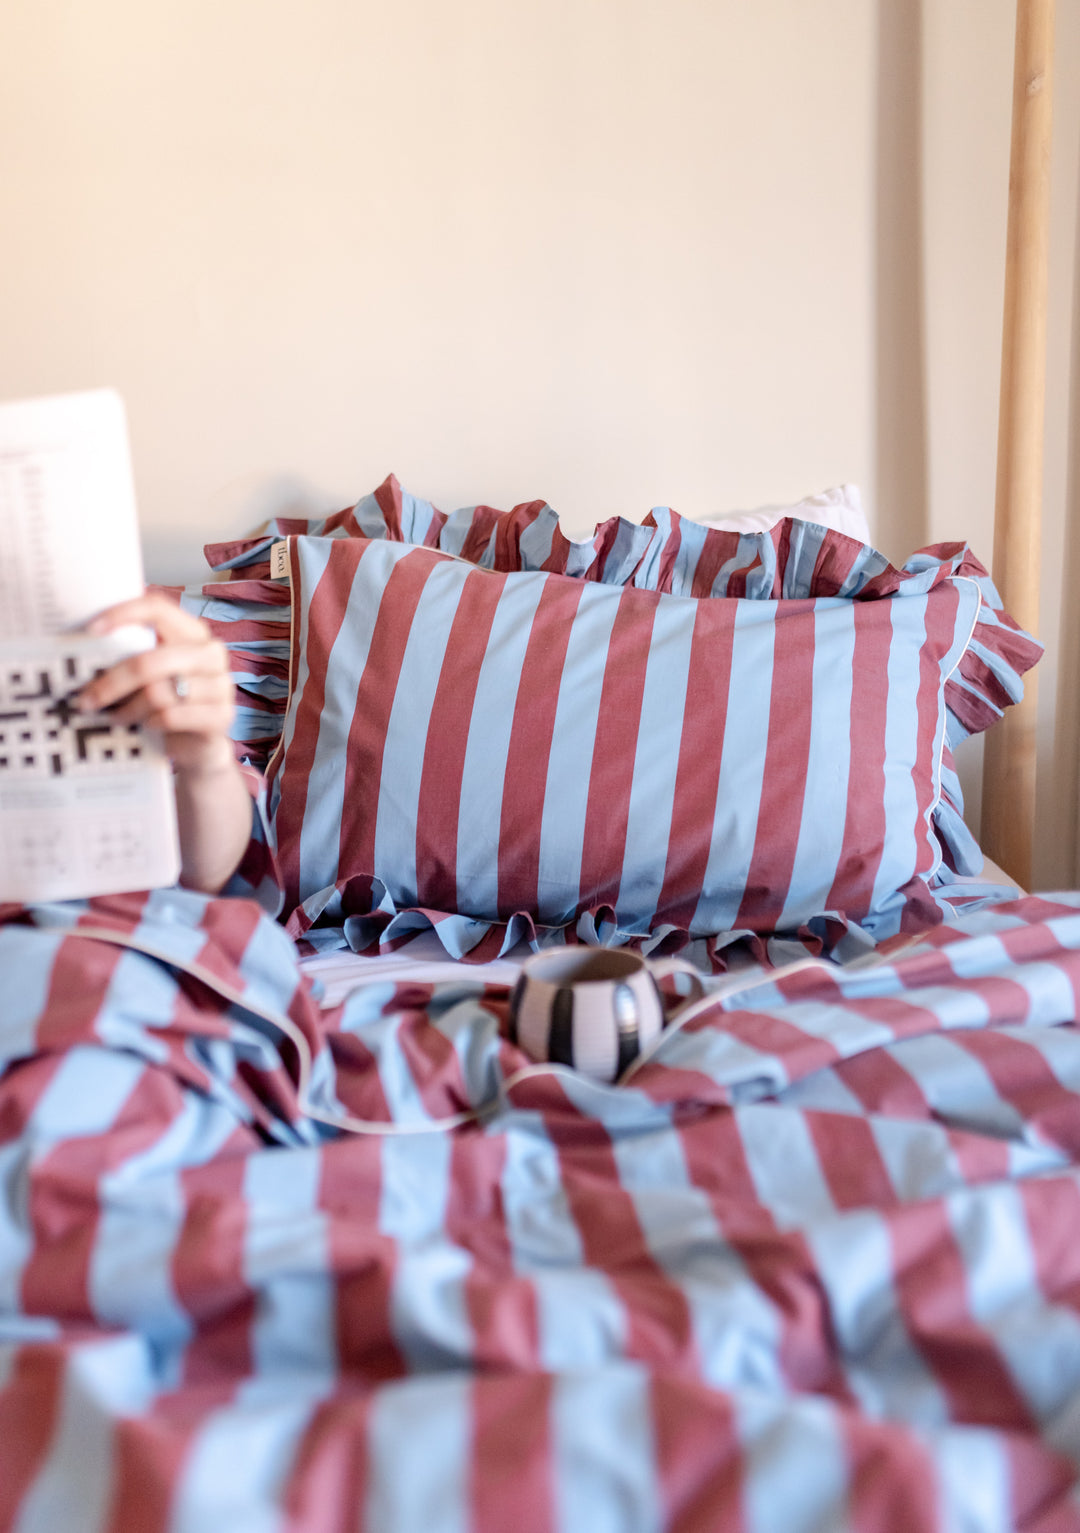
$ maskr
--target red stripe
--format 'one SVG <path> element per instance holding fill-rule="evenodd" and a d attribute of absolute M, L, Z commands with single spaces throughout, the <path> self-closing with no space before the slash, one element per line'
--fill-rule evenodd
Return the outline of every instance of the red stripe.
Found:
<path fill-rule="evenodd" d="M 183 1109 L 182 1088 L 169 1074 L 145 1066 L 111 1124 L 98 1134 L 67 1137 L 34 1162 L 29 1186 L 29 1217 L 34 1244 L 21 1275 L 21 1302 L 28 1313 L 90 1319 L 94 1317 L 89 1288 L 90 1269 L 100 1221 L 99 1179 L 158 1141 Z"/>
<path fill-rule="evenodd" d="M 756 1052 L 777 1058 L 781 1063 L 789 1082 L 836 1062 L 840 1057 L 836 1046 L 826 1039 L 804 1031 L 795 1024 L 777 1016 L 747 1009 L 724 1012 L 723 1030 Z M 705 1017 L 695 1018 L 687 1024 L 687 1031 L 692 1032 L 716 1024 Z"/>
<path fill-rule="evenodd" d="M 452 1040 L 432 1024 L 425 1008 L 431 1001 L 431 986 L 404 985 L 398 987 L 392 1000 L 384 1010 L 385 1014 L 396 1015 L 398 1022 L 396 1033 L 397 1046 L 408 1068 L 418 1095 L 426 1111 L 434 1118 L 446 1117 L 468 1109 L 470 1105 L 458 1055 Z"/>
<path fill-rule="evenodd" d="M 565 1100 L 560 1082 L 549 1081 L 552 1096 L 563 1097 L 564 1105 L 557 1115 L 544 1114 L 550 1137 L 558 1155 L 562 1187 L 581 1242 L 583 1263 L 607 1275 L 623 1306 L 626 1323 L 624 1356 L 652 1365 L 698 1376 L 701 1367 L 686 1297 L 649 1250 L 632 1198 L 622 1186 L 612 1143 L 603 1125 L 581 1119 Z M 569 1109 L 574 1122 L 573 1136 L 560 1131 L 560 1120 Z"/>
<path fill-rule="evenodd" d="M 505 585 L 505 576 L 476 572 L 466 576 L 448 638 L 426 736 L 417 811 L 416 842 L 417 888 L 423 891 L 425 903 L 450 911 L 458 909 L 458 826 L 463 772 L 480 670 L 489 644 L 491 628 Z"/>
<path fill-rule="evenodd" d="M 1024 1529 L 1026 1533 L 1077 1533 L 1080 1528 L 1080 1513 L 1076 1501 L 1076 1465 L 1065 1453 L 1055 1453 L 1042 1443 L 1019 1435 L 1010 1435 L 1002 1441 L 1006 1458 L 1013 1526 Z"/>
<path fill-rule="evenodd" d="M 290 606 L 291 593 L 288 585 L 271 579 L 253 579 L 249 576 L 245 579 L 235 579 L 229 583 L 224 594 L 219 582 L 209 583 L 202 588 L 203 595 L 216 599 L 222 599 L 223 593 L 228 601 L 252 601 L 271 608 Z"/>
<path fill-rule="evenodd" d="M 655 590 L 665 593 L 671 591 L 677 561 L 682 542 L 681 519 L 678 513 L 669 510 L 670 526 L 660 557 Z"/>
<path fill-rule="evenodd" d="M 805 1111 L 803 1119 L 812 1140 L 833 1201 L 841 1211 L 869 1206 L 887 1208 L 897 1203 L 897 1196 L 870 1124 L 865 1118 L 833 1112 Z"/>
<path fill-rule="evenodd" d="M 243 1193 L 247 1151 L 254 1145 L 251 1132 L 238 1128 L 210 1163 L 183 1169 L 180 1178 L 187 1211 L 171 1262 L 174 1290 L 196 1328 L 184 1356 L 183 1387 L 203 1387 L 221 1402 L 230 1399 L 238 1383 L 252 1372 L 251 1330 L 256 1304 L 245 1277 L 244 1248 L 248 1211 Z"/>
<path fill-rule="evenodd" d="M 35 1109 L 54 1078 L 63 1061 L 63 1054 L 41 1056 L 9 1065 L 0 1074 L 0 1147 L 15 1142 L 23 1135 Z"/>
<path fill-rule="evenodd" d="M 376 823 L 380 804 L 386 736 L 402 666 L 415 614 L 428 578 L 440 557 L 421 549 L 400 558 L 385 579 L 367 658 L 361 675 L 343 763 L 343 796 L 349 811 L 341 821 L 338 867 L 347 870 L 354 888 L 367 876 L 374 876 Z"/>
<path fill-rule="evenodd" d="M 506 920 L 517 910 L 537 910 L 539 899 L 540 832 L 547 787 L 547 777 L 558 702 L 572 626 L 584 589 L 583 583 L 549 579 L 544 583 L 533 618 L 517 689 L 503 779 L 498 858 L 498 910 L 500 918 Z"/>
<path fill-rule="evenodd" d="M 811 580 L 809 593 L 815 597 L 826 597 L 838 595 L 844 588 L 863 553 L 864 546 L 856 540 L 830 530 L 820 546 Z"/>
<path fill-rule="evenodd" d="M 479 1370 L 511 1368 L 534 1374 L 540 1366 L 539 1326 L 535 1290 L 532 1280 L 516 1272 L 513 1251 L 506 1224 L 501 1185 L 506 1159 L 506 1137 L 473 1129 L 457 1134 L 451 1142 L 451 1169 L 445 1214 L 445 1231 L 449 1240 L 468 1251 L 474 1260 L 465 1283 L 467 1305 L 473 1336 L 473 1366 Z"/>
<path fill-rule="evenodd" d="M 734 608 L 726 603 L 709 604 L 701 602 L 695 612 L 685 702 L 664 881 L 657 903 L 656 924 L 669 923 L 689 930 L 705 884 L 711 839 L 706 831 L 715 818 L 721 759 L 715 740 L 722 734 L 728 706 L 734 633 Z"/>
<path fill-rule="evenodd" d="M 546 506 L 542 499 L 513 506 L 511 511 L 500 516 L 496 529 L 494 570 L 511 572 L 521 570 L 523 566 L 520 550 L 521 536 L 537 519 Z"/>
<path fill-rule="evenodd" d="M 374 498 L 384 519 L 387 541 L 404 541 L 402 521 L 403 495 L 401 486 L 394 475 L 390 475 L 374 492 Z"/>
<path fill-rule="evenodd" d="M 650 1380 L 653 1431 L 663 1507 L 662 1526 L 669 1533 L 703 1533 L 709 1529 L 732 1533 L 743 1533 L 747 1526 L 744 1514 L 744 1462 L 732 1405 L 727 1398 L 703 1387 L 655 1375 Z"/>
<path fill-rule="evenodd" d="M 615 902 L 620 884 L 625 851 L 634 763 L 653 622 L 659 598 L 652 593 L 628 588 L 622 589 L 607 652 L 592 758 L 582 850 L 579 904 L 582 909 Z"/>
<path fill-rule="evenodd" d="M 856 1095 L 865 1111 L 903 1120 L 936 1121 L 938 1116 L 924 1095 L 918 1082 L 888 1050 L 879 1048 L 837 1063 L 837 1077 Z M 1010 1167 L 1008 1143 L 991 1136 L 945 1128 L 949 1148 L 965 1181 L 972 1185 L 1007 1177 Z"/>
<path fill-rule="evenodd" d="M 336 1340 L 341 1373 L 369 1385 L 405 1374 L 405 1362 L 395 1340 L 391 1320 L 392 1293 L 396 1263 L 396 1242 L 377 1231 L 382 1188 L 382 1151 L 379 1139 L 365 1137 L 338 1140 L 322 1146 L 319 1206 L 328 1216 L 328 1268 L 336 1283 Z"/>
<path fill-rule="evenodd" d="M 835 1067 L 836 1076 L 855 1095 L 866 1112 L 904 1120 L 929 1121 L 934 1115 L 918 1082 L 886 1049 L 877 1048 L 838 1062 Z"/>
<path fill-rule="evenodd" d="M 314 1411 L 289 1472 L 283 1498 L 288 1533 L 346 1533 L 365 1527 L 369 1476 L 368 1427 L 374 1395 L 363 1381 L 353 1379 Z"/>
<path fill-rule="evenodd" d="M 681 1127 L 680 1136 L 690 1181 L 708 1196 L 722 1239 L 732 1247 L 750 1279 L 771 1304 L 780 1327 L 778 1362 L 780 1371 L 793 1389 L 808 1390 L 846 1401 L 850 1394 L 833 1349 L 827 1298 L 805 1239 L 797 1232 L 778 1232 L 771 1211 L 760 1202 L 736 1119 L 730 1111 L 720 1111 Z"/>
<path fill-rule="evenodd" d="M 936 1465 L 927 1444 L 901 1425 L 868 1420 L 855 1412 L 844 1411 L 839 1416 L 849 1467 L 848 1515 L 852 1533 L 932 1533 L 940 1533 L 941 1524 Z"/>
<path fill-rule="evenodd" d="M 490 506 L 479 505 L 474 508 L 468 530 L 459 557 L 473 564 L 480 564 L 490 544 L 492 534 L 505 514 Z"/>
<path fill-rule="evenodd" d="M 1057 1146 L 1073 1160 L 1080 1160 L 1080 1101 L 1075 1093 L 1060 1082 L 1039 1050 L 1021 1038 L 990 1030 L 953 1034 L 954 1042 L 977 1059 L 989 1075 L 1000 1097 L 1016 1110 L 1029 1130 L 1034 1130 L 1042 1141 Z"/>
<path fill-rule="evenodd" d="M 621 517 L 613 516 L 598 525 L 595 529 L 592 539 L 593 557 L 584 576 L 589 582 L 604 583 L 607 564 L 619 542 L 621 530 L 625 524 Z M 645 556 L 644 552 L 628 579 L 626 584 L 632 584 Z M 646 547 L 646 552 L 651 543 L 652 539 Z"/>
<path fill-rule="evenodd" d="M 32 1487 L 46 1460 L 59 1417 L 66 1362 L 64 1351 L 58 1346 L 26 1345 L 19 1348 L 6 1383 L 0 1390 L 0 1450 L 3 1462 L 0 1477 L 0 1533 L 13 1533 L 24 1498 Z"/>
<path fill-rule="evenodd" d="M 754 849 L 735 926 L 769 932 L 777 929 L 789 891 L 802 820 L 804 796 L 810 753 L 814 657 L 814 607 L 811 601 L 790 601 L 776 607 L 768 737 L 763 770 Z"/>
<path fill-rule="evenodd" d="M 517 1528 L 523 1533 L 546 1533 L 558 1525 L 553 1477 L 550 1417 L 553 1382 L 550 1375 L 535 1373 L 518 1376 L 480 1375 L 473 1380 L 472 1397 L 473 1442 L 469 1491 L 471 1514 L 467 1524 L 472 1533 L 508 1533 Z"/>
<path fill-rule="evenodd" d="M 172 1522 L 175 1493 L 188 1455 L 197 1432 L 216 1405 L 214 1396 L 201 1400 L 185 1391 L 181 1397 L 156 1401 L 150 1413 L 139 1419 L 119 1418 L 113 1426 L 114 1488 L 103 1533 L 166 1533 Z"/>
<path fill-rule="evenodd" d="M 968 1274 L 942 1201 L 905 1206 L 886 1216 L 893 1251 L 894 1283 L 907 1333 L 929 1367 L 949 1403 L 952 1420 L 1032 1432 L 1036 1425 L 987 1331 L 972 1318 L 967 1302 Z"/>
<path fill-rule="evenodd" d="M 749 564 L 740 569 L 733 570 L 729 575 L 725 585 L 725 594 L 729 599 L 745 598 L 749 577 L 753 572 L 763 567 L 763 561 L 756 549 Z"/>
<path fill-rule="evenodd" d="M 856 918 L 866 913 L 884 848 L 886 827 L 885 790 L 887 683 L 892 631 L 888 603 L 852 603 L 854 631 L 849 739 L 836 741 L 837 753 L 847 751 L 849 761 L 847 803 L 843 842 L 836 874 L 828 896 L 826 907 Z"/>
<path fill-rule="evenodd" d="M 691 595 L 700 599 L 711 598 L 713 589 L 721 570 L 727 562 L 737 554 L 739 533 L 712 529 L 705 532 L 693 576 Z"/>

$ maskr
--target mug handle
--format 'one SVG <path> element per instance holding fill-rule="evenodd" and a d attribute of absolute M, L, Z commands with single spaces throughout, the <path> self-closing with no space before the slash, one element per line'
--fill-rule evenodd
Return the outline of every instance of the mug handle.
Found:
<path fill-rule="evenodd" d="M 686 1007 L 704 998 L 707 993 L 700 971 L 694 966 L 679 958 L 669 958 L 654 960 L 646 960 L 648 970 L 655 982 L 675 974 L 689 977 L 696 985 L 696 993 L 683 997 L 675 1007 L 668 1013 L 665 1028 L 677 1019 Z"/>

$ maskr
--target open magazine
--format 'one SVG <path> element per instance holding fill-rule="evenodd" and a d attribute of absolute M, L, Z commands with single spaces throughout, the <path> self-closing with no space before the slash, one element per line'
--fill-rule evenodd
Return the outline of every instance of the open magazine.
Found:
<path fill-rule="evenodd" d="M 101 714 L 76 713 L 71 699 L 97 671 L 154 642 L 152 631 L 133 627 L 95 638 L 79 631 L 85 622 L 108 606 L 142 593 L 143 579 L 128 438 L 122 401 L 111 389 L 0 404 L 0 899 L 31 903 L 167 886 L 179 876 L 179 856 L 171 772 L 159 735 Z"/>

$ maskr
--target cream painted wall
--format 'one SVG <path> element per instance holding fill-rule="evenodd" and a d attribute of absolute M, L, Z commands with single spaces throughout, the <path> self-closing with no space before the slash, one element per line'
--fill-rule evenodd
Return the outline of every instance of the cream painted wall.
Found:
<path fill-rule="evenodd" d="M 0 398 L 112 382 L 128 400 L 149 574 L 161 580 L 196 576 L 201 542 L 241 532 L 272 510 L 313 511 L 348 504 L 389 472 L 442 506 L 547 496 L 575 532 L 616 511 L 637 518 L 658 501 L 695 515 L 796 496 L 846 479 L 859 482 L 885 551 L 901 557 L 930 536 L 967 537 L 990 558 L 1013 0 L 587 0 L 400 0 L 392 7 L 359 0 L 97 0 L 7 0 L 0 64 L 0 194 L 7 216 L 0 287 Z M 1080 556 L 1065 537 L 1065 504 L 1077 505 L 1080 446 L 1068 403 L 1075 386 L 1080 0 L 1060 0 L 1046 561 L 1050 576 Z M 1074 882 L 1077 718 L 1059 683 L 1080 643 L 1051 584 L 1043 631 L 1052 641 L 1042 692 L 1044 783 L 1039 882 Z"/>
<path fill-rule="evenodd" d="M 869 482 L 873 467 L 873 12 L 860 0 L 808 6 L 804 1 L 495 0 L 283 3 L 279 0 L 102 0 L 92 8 L 54 0 L 15 0 L 16 42 L 0 55 L 4 204 L 21 208 L 0 299 L 4 394 L 112 380 L 128 398 L 150 562 L 157 572 L 194 569 L 201 539 L 244 526 L 278 503 L 347 504 L 393 469 L 408 486 L 446 505 L 547 496 L 579 530 L 617 509 L 637 518 L 660 500 L 698 514 L 795 494 L 846 478 Z"/>

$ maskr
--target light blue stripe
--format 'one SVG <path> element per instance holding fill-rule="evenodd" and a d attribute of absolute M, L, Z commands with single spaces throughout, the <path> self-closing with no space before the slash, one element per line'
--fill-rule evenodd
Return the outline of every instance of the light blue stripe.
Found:
<path fill-rule="evenodd" d="M 736 1108 L 734 1114 L 749 1174 L 753 1181 L 757 1200 L 764 1207 L 781 1230 L 802 1228 L 834 1213 L 835 1207 L 830 1189 L 821 1168 L 805 1114 L 798 1110 L 771 1103 Z"/>
<path fill-rule="evenodd" d="M 642 1368 L 624 1364 L 589 1375 L 578 1372 L 557 1379 L 552 1402 L 552 1435 L 554 1444 L 556 1520 L 558 1528 L 601 1533 L 635 1533 L 661 1529 L 664 1519 L 656 1473 L 649 1376 Z"/>
<path fill-rule="evenodd" d="M 935 1462 L 939 1480 L 938 1508 L 941 1533 L 1015 1533 L 1016 1523 L 1011 1512 L 1014 1500 L 1010 1457 L 1003 1433 L 963 1426 L 937 1433 L 926 1443 Z"/>
<path fill-rule="evenodd" d="M 894 1250 L 888 1220 L 879 1211 L 859 1209 L 823 1222 L 805 1232 L 825 1295 L 845 1375 L 860 1405 L 871 1416 L 929 1425 L 948 1420 L 951 1406 L 906 1329 L 893 1282 Z"/>
<path fill-rule="evenodd" d="M 806 919 L 824 909 L 843 850 L 851 760 L 850 743 L 852 730 L 851 703 L 855 637 L 854 614 L 850 606 L 817 608 L 814 612 L 812 694 L 808 702 L 810 718 L 810 741 L 801 820 L 789 891 L 778 925 L 781 930 L 793 929 Z"/>
<path fill-rule="evenodd" d="M 275 1390 L 263 1390 L 263 1401 L 251 1399 L 213 1411 L 199 1430 L 185 1460 L 169 1523 L 169 1533 L 207 1533 L 211 1529 L 228 1529 L 232 1533 L 282 1533 L 282 1499 L 295 1456 L 320 1394 L 302 1377 L 278 1383 Z"/>
<path fill-rule="evenodd" d="M 728 697 L 723 716 L 717 720 L 717 736 L 723 740 L 718 789 L 707 868 L 702 893 L 693 922 L 693 929 L 707 933 L 734 928 L 753 856 L 768 739 L 773 668 L 775 604 L 744 601 L 736 608 Z"/>
<path fill-rule="evenodd" d="M 618 896 L 621 924 L 647 931 L 661 892 L 666 872 L 695 623 L 697 602 L 669 602 L 657 606 L 650 645 L 637 739 L 626 835 L 626 848 Z"/>
<path fill-rule="evenodd" d="M 386 540 L 386 524 L 384 515 L 374 493 L 370 493 L 358 501 L 352 508 L 353 517 L 362 534 L 371 539 Z"/>
<path fill-rule="evenodd" d="M 0 927 L 0 971 L 3 975 L 3 1004 L 0 1010 L 0 1062 L 6 1063 L 35 1054 L 37 1029 L 44 1016 L 57 954 L 67 934 L 62 931 L 44 931 L 19 925 Z"/>
<path fill-rule="evenodd" d="M 965 1183 L 948 1133 L 940 1124 L 929 1122 L 914 1122 L 877 1115 L 869 1119 L 869 1128 L 878 1152 L 898 1198 L 907 1202 L 942 1196 Z"/>
<path fill-rule="evenodd" d="M 1000 1096 L 986 1067 L 956 1040 L 941 1034 L 929 1034 L 923 1037 L 906 1039 L 892 1048 L 893 1055 L 915 1078 L 935 1114 L 948 1126 L 990 1135 L 996 1138 L 1024 1142 L 1026 1136 L 1024 1119 L 1010 1103 Z"/>
<path fill-rule="evenodd" d="M 680 524 L 680 542 L 672 573 L 671 588 L 675 593 L 689 596 L 693 589 L 693 583 L 700 557 L 708 535 L 708 529 L 683 518 Z"/>
<path fill-rule="evenodd" d="M 542 813 L 538 869 L 539 906 L 543 919 L 554 926 L 570 920 L 580 898 L 580 866 L 585 833 L 590 778 L 604 676 L 611 634 L 619 604 L 605 588 L 591 583 L 584 585 L 570 635 L 557 701 Z"/>
<path fill-rule="evenodd" d="M 434 509 L 431 503 L 402 490 L 402 534 L 405 542 L 417 545 L 423 544 L 434 518 Z"/>
<path fill-rule="evenodd" d="M 21 1138 L 0 1147 L 0 1316 L 13 1315 L 21 1309 L 21 1282 L 24 1266 L 34 1250 L 35 1240 L 28 1213 L 28 1191 L 32 1150 L 28 1137 L 24 1134 Z"/>
<path fill-rule="evenodd" d="M 425 747 L 431 723 L 431 715 L 451 630 L 470 567 L 458 563 L 438 560 L 425 582 L 408 637 L 386 731 L 375 831 L 374 862 L 398 907 L 419 903 L 416 858 L 416 835 Z"/>
<path fill-rule="evenodd" d="M 679 1135 L 672 1128 L 647 1134 L 633 1133 L 612 1136 L 620 1184 L 630 1197 L 651 1255 L 686 1298 L 703 1378 L 712 1388 L 760 1387 L 781 1390 L 787 1388 L 779 1363 L 780 1325 L 776 1309 L 749 1277 L 736 1250 L 726 1242 L 707 1195 L 690 1181 Z"/>
<path fill-rule="evenodd" d="M 1036 1420 L 1045 1424 L 1067 1413 L 1080 1392 L 1080 1318 L 1063 1304 L 1048 1304 L 1042 1293 L 1024 1201 L 1017 1187 L 1003 1182 L 990 1186 L 964 1190 L 951 1197 L 946 1205 L 952 1230 L 964 1262 L 967 1296 L 974 1322 L 986 1328 Z M 1058 1451 L 1075 1452 L 1075 1438 L 1067 1444 L 1059 1438 Z"/>
<path fill-rule="evenodd" d="M 307 799 L 300 845 L 300 888 L 304 895 L 334 883 L 338 879 L 340 831 L 344 810 L 344 792 L 349 734 L 385 588 L 398 561 L 413 551 L 408 544 L 371 543 L 358 563 L 348 599 L 348 609 L 326 662 L 326 698 L 319 724 L 319 734 L 307 788 Z M 317 562 L 317 551 L 301 540 L 302 591 L 310 602 L 324 558 Z M 302 655 L 307 655 L 307 632 L 301 634 Z M 313 560 L 310 575 L 305 571 L 309 555 Z M 295 719 L 297 707 L 290 705 L 290 720 Z"/>
<path fill-rule="evenodd" d="M 918 701 L 920 678 L 919 656 L 926 639 L 926 597 L 913 597 L 884 604 L 891 623 L 886 692 L 884 808 L 885 812 L 885 845 L 873 887 L 872 909 L 877 912 L 891 910 L 898 902 L 895 893 L 914 876 L 918 852 L 916 826 L 920 826 L 916 788 Z"/>
<path fill-rule="evenodd" d="M 607 1274 L 586 1267 L 580 1235 L 569 1209 L 556 1150 L 547 1137 L 539 1114 L 515 1112 L 506 1129 L 506 1154 L 501 1183 L 503 1213 L 515 1271 L 532 1282 L 537 1304 L 539 1358 L 542 1367 L 551 1371 L 599 1366 L 624 1351 L 626 1316 Z"/>
<path fill-rule="evenodd" d="M 375 1396 L 369 1416 L 367 1442 L 369 1473 L 365 1506 L 358 1515 L 357 1527 L 388 1533 L 465 1533 L 472 1524 L 468 1483 L 473 1455 L 472 1383 L 468 1378 L 443 1376 L 384 1386 Z"/>
<path fill-rule="evenodd" d="M 455 556 L 459 556 L 469 536 L 476 507 L 471 506 L 458 509 L 450 513 L 440 532 L 439 543 L 440 550 Z"/>
<path fill-rule="evenodd" d="M 445 1228 L 452 1162 L 452 1143 L 449 1135 L 385 1138 L 380 1143 L 381 1160 L 379 1230 L 399 1243 L 391 1301 L 391 1323 L 394 1337 L 413 1370 L 428 1371 L 453 1365 L 465 1366 L 473 1353 L 473 1341 L 464 1286 L 473 1264 L 469 1253 L 446 1239 Z"/>
<path fill-rule="evenodd" d="M 836 1407 L 831 1403 L 806 1397 L 786 1401 L 770 1395 L 743 1393 L 736 1398 L 736 1416 L 743 1453 L 742 1496 L 747 1533 L 818 1533 L 824 1529 L 847 1530 L 850 1471 L 849 1453 Z"/>
<path fill-rule="evenodd" d="M 558 517 L 551 507 L 545 505 L 538 515 L 522 532 L 519 545 L 522 569 L 540 570 L 551 555 L 554 534 L 558 524 Z"/>
<path fill-rule="evenodd" d="M 255 1373 L 270 1376 L 284 1371 L 301 1372 L 330 1384 L 337 1372 L 336 1310 L 337 1283 L 333 1278 L 327 1216 L 318 1206 L 322 1164 L 321 1153 L 313 1148 L 263 1150 L 249 1156 L 245 1165 L 243 1200 L 247 1211 L 244 1245 L 244 1278 L 258 1294 L 258 1306 L 250 1335 Z"/>
<path fill-rule="evenodd" d="M 497 606 L 477 682 L 463 767 L 457 839 L 458 857 L 457 867 L 458 909 L 461 913 L 485 915 L 498 908 L 498 855 L 504 779 L 516 700 L 533 621 L 548 575 L 518 574 L 508 578 Z"/>
<path fill-rule="evenodd" d="M 160 1388 L 179 1386 L 182 1350 L 192 1332 L 191 1323 L 175 1292 L 172 1272 L 178 1238 L 188 1211 L 178 1172 L 209 1161 L 235 1131 L 236 1119 L 221 1106 L 189 1092 L 182 1111 L 151 1147 L 103 1176 L 100 1189 L 102 1209 L 98 1236 L 91 1261 L 88 1286 L 95 1314 L 100 1324 L 138 1328 L 154 1345 Z"/>

